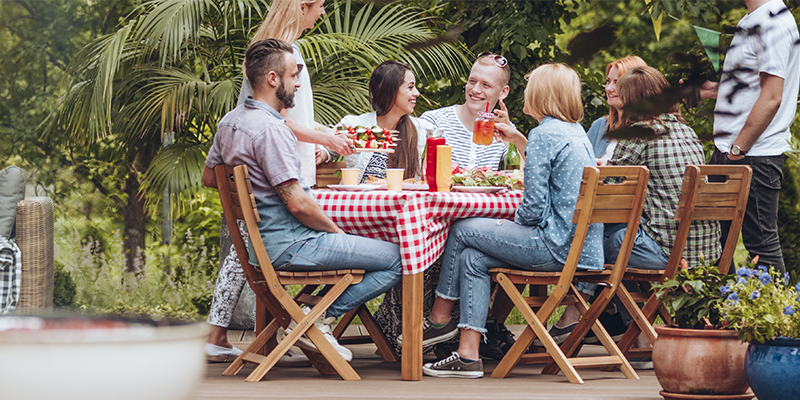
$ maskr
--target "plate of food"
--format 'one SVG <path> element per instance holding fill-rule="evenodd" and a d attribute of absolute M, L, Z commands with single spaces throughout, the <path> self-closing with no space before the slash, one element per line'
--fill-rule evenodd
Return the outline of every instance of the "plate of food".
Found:
<path fill-rule="evenodd" d="M 370 191 L 374 190 L 379 189 L 381 185 L 369 184 L 351 185 L 347 185 L 338 184 L 334 185 L 328 185 L 328 188 L 335 190 L 342 191 Z"/>
<path fill-rule="evenodd" d="M 452 186 L 453 191 L 469 193 L 495 193 L 508 189 L 503 186 Z"/>
<path fill-rule="evenodd" d="M 351 137 L 353 147 L 358 152 L 374 152 L 393 153 L 393 148 L 400 139 L 397 137 L 398 131 L 376 126 L 371 127 L 357 126 L 348 126 L 340 125 L 335 128 L 338 134 L 346 134 Z"/>

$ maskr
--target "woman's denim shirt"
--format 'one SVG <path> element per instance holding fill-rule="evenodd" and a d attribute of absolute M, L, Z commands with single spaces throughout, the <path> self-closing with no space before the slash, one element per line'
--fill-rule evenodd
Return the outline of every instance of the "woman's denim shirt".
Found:
<path fill-rule="evenodd" d="M 525 194 L 522 202 L 516 213 L 515 222 L 524 225 L 540 227 L 545 242 L 553 257 L 561 263 L 565 263 L 571 246 L 575 229 L 572 219 L 581 182 L 584 167 L 596 165 L 592 147 L 582 126 L 577 123 L 570 123 L 551 117 L 545 117 L 538 126 L 529 132 L 524 169 Z M 604 260 L 602 246 L 603 224 L 592 224 L 589 229 L 578 267 L 588 269 L 602 269 Z"/>

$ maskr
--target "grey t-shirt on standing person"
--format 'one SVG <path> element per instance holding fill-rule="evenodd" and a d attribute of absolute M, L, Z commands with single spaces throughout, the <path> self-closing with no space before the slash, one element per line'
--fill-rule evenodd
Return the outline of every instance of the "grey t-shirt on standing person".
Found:
<path fill-rule="evenodd" d="M 293 243 L 302 239 L 317 237 L 323 233 L 305 226 L 290 213 L 276 192 L 274 186 L 295 178 L 307 194 L 312 195 L 309 186 L 300 179 L 300 160 L 296 151 L 297 139 L 290 129 L 284 125 L 284 120 L 277 111 L 265 103 L 248 98 L 244 103 L 225 115 L 220 122 L 206 161 L 206 166 L 213 169 L 218 164 L 239 165 L 247 165 L 260 218 L 258 225 L 267 253 L 272 261 Z M 251 262 L 255 263 L 255 257 L 251 252 Z"/>

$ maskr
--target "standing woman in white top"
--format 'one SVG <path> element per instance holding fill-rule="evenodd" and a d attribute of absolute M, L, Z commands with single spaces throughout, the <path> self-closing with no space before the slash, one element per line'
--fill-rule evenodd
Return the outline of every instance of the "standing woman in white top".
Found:
<path fill-rule="evenodd" d="M 618 97 L 616 87 L 617 80 L 625 74 L 630 68 L 647 66 L 646 62 L 637 56 L 629 56 L 614 61 L 608 64 L 606 68 L 606 75 L 607 79 L 605 89 L 609 110 L 609 115 L 597 119 L 593 123 L 587 133 L 594 150 L 598 165 L 605 165 L 612 155 L 617 141 L 604 136 L 608 131 L 616 129 L 625 125 L 625 121 L 622 121 L 620 117 L 620 110 L 623 105 Z"/>
<path fill-rule="evenodd" d="M 325 145 L 344 155 L 353 154 L 352 142 L 343 135 L 336 135 L 334 131 L 326 128 L 314 121 L 313 96 L 308 72 L 298 46 L 294 43 L 306 29 L 313 28 L 320 17 L 324 15 L 324 0 L 309 1 L 293 0 L 273 0 L 266 17 L 252 39 L 250 44 L 271 38 L 283 40 L 292 44 L 296 62 L 304 66 L 299 75 L 301 85 L 295 94 L 295 107 L 282 112 L 287 126 L 292 130 L 299 140 L 297 148 L 301 162 L 301 185 L 308 186 L 315 184 L 316 169 L 315 164 L 314 143 Z M 229 361 L 242 352 L 232 346 L 227 339 L 227 328 L 230 323 L 246 281 L 237 257 L 229 242 L 222 240 L 222 248 L 232 248 L 227 256 L 223 259 L 213 297 L 208 322 L 210 326 L 210 334 L 206 348 L 207 358 L 211 361 Z M 302 355 L 290 351 L 280 360 L 291 364 L 308 363 L 307 359 Z M 252 96 L 252 89 L 245 75 L 238 103 L 242 104 L 248 96 Z M 223 221 L 222 226 L 223 232 L 222 237 L 226 237 L 225 225 Z"/>
<path fill-rule="evenodd" d="M 371 105 L 375 111 L 359 115 L 348 115 L 341 120 L 340 125 L 353 126 L 361 125 L 367 127 L 377 126 L 398 131 L 399 140 L 393 154 L 365 152 L 345 157 L 347 168 L 359 168 L 359 182 L 364 182 L 370 175 L 379 178 L 386 178 L 386 168 L 405 168 L 404 179 L 422 177 L 422 169 L 421 162 L 426 140 L 426 129 L 433 129 L 433 125 L 428 122 L 411 116 L 414 110 L 417 98 L 420 94 L 416 87 L 415 77 L 409 65 L 390 59 L 378 65 L 371 75 L 368 85 Z"/>

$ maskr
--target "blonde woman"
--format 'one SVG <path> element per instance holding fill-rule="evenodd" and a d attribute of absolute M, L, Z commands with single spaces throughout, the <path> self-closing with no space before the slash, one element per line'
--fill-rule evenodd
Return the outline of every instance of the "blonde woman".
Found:
<path fill-rule="evenodd" d="M 621 111 L 622 105 L 617 92 L 617 82 L 630 68 L 647 66 L 646 62 L 637 56 L 629 56 L 614 61 L 608 64 L 606 68 L 606 82 L 605 89 L 609 111 L 609 115 L 595 120 L 588 131 L 587 135 L 593 147 L 595 156 L 598 161 L 598 165 L 605 165 L 610 158 L 616 145 L 616 140 L 605 137 L 605 135 L 608 131 L 619 128 L 625 125 L 626 121 L 621 118 Z"/>
<path fill-rule="evenodd" d="M 483 377 L 483 367 L 479 355 L 479 345 L 485 326 L 490 299 L 489 268 L 510 268 L 534 271 L 560 271 L 569 251 L 575 227 L 571 220 L 578 194 L 584 167 L 595 165 L 592 149 L 585 132 L 579 122 L 583 116 L 580 79 L 575 71 L 565 64 L 545 64 L 530 72 L 525 92 L 524 112 L 540 124 L 529 133 L 525 150 L 527 156 L 524 167 L 525 183 L 524 197 L 513 221 L 484 218 L 470 218 L 456 222 L 452 227 L 446 244 L 436 300 L 430 315 L 424 323 L 423 346 L 450 339 L 460 330 L 459 349 L 446 359 L 423 365 L 425 375 L 440 377 L 476 378 Z M 602 226 L 591 226 L 578 267 L 589 269 L 603 269 L 602 239 Z M 498 123 L 495 129 L 504 141 L 524 140 L 524 135 L 510 124 Z M 451 320 L 450 314 L 456 300 L 460 300 L 460 320 L 458 324 Z"/>
<path fill-rule="evenodd" d="M 313 28 L 320 17 L 325 14 L 324 0 L 311 1 L 291 0 L 274 0 L 265 19 L 251 40 L 251 44 L 270 38 L 280 39 L 292 44 L 294 57 L 297 63 L 302 66 L 299 76 L 301 86 L 295 94 L 295 106 L 285 111 L 286 125 L 292 130 L 299 141 L 297 148 L 301 162 L 301 186 L 312 186 L 315 182 L 315 164 L 314 143 L 331 147 L 341 154 L 348 155 L 355 153 L 350 141 L 343 135 L 335 135 L 333 131 L 325 128 L 314 121 L 313 100 L 309 75 L 298 46 L 294 43 L 306 29 Z M 205 349 L 209 362 L 230 362 L 242 352 L 230 344 L 227 338 L 227 328 L 231 321 L 246 281 L 237 257 L 230 243 L 225 223 L 222 222 L 222 263 L 215 288 L 208 320 L 210 327 L 209 339 Z M 290 350 L 280 361 L 285 365 L 309 365 L 306 357 Z M 245 76 L 240 94 L 238 107 L 244 107 L 243 103 L 253 92 L 249 82 Z"/>

